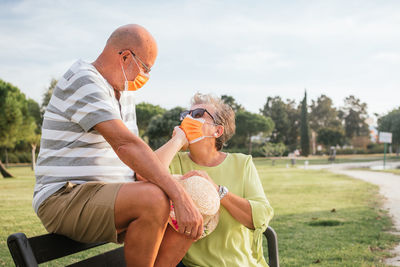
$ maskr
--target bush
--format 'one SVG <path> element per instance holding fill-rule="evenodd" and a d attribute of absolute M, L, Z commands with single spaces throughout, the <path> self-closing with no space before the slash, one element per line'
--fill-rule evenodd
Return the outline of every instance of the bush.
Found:
<path fill-rule="evenodd" d="M 384 144 L 382 144 L 372 143 L 367 146 L 367 149 L 368 153 L 372 154 L 379 153 L 383 153 L 384 151 Z"/>
<path fill-rule="evenodd" d="M 8 162 L 11 163 L 20 163 L 19 159 L 16 155 L 15 153 L 9 152 L 8 153 Z M 6 157 L 4 153 L 2 156 L 2 162 L 6 162 Z"/>
<path fill-rule="evenodd" d="M 26 152 L 18 151 L 19 152 L 15 152 L 16 157 L 17 156 L 20 163 L 31 163 L 31 154 L 30 152 Z"/>
<path fill-rule="evenodd" d="M 352 154 L 370 154 L 383 153 L 384 151 L 384 144 L 370 143 L 372 144 L 367 145 L 366 149 L 360 148 L 351 148 L 341 149 L 337 149 L 337 154 L 347 155 Z"/>
<path fill-rule="evenodd" d="M 359 154 L 367 154 L 367 150 L 358 148 L 352 148 L 354 149 L 348 148 L 344 149 L 338 149 L 336 152 L 337 155 L 342 155 Z"/>
<path fill-rule="evenodd" d="M 31 152 L 27 151 L 10 151 L 12 152 L 8 152 L 8 162 L 11 163 L 31 163 Z M 5 163 L 6 161 L 6 157 L 4 152 L 3 152 L 0 157 L 2 162 Z"/>

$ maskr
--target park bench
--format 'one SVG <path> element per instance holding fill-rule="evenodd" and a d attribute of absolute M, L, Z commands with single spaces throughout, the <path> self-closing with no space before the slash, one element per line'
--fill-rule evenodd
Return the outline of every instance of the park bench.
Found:
<path fill-rule="evenodd" d="M 33 267 L 43 263 L 79 252 L 106 244 L 107 242 L 86 244 L 75 241 L 61 235 L 53 234 L 48 234 L 27 238 L 24 233 L 14 233 L 8 237 L 7 242 L 12 257 L 16 266 L 21 267 Z M 125 266 L 123 247 L 120 247 L 109 251 L 75 263 L 68 266 L 78 267 L 80 266 L 88 267 L 92 266 L 98 267 L 107 266 L 112 267 Z M 269 226 L 264 233 L 267 239 L 269 264 L 270 267 L 279 267 L 278 249 L 277 236 L 274 230 Z"/>

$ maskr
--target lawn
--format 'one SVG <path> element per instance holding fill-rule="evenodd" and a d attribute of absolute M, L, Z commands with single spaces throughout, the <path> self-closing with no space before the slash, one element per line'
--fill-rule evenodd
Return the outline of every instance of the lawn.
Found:
<path fill-rule="evenodd" d="M 9 171 L 18 178 L 4 179 L 0 178 L 0 222 L 1 226 L 0 231 L 0 266 L 14 266 L 12 259 L 7 247 L 6 240 L 9 234 L 16 232 L 23 232 L 29 237 L 45 233 L 46 231 L 37 217 L 34 212 L 31 204 L 32 200 L 34 183 L 35 183 L 33 171 L 31 171 L 29 167 L 20 167 L 16 168 L 10 168 Z M 111 244 L 104 248 L 96 248 L 92 249 L 88 252 L 79 253 L 53 262 L 41 265 L 42 266 L 64 266 L 72 263 L 78 259 L 83 259 L 89 255 L 95 255 L 103 251 L 109 250 L 117 245 Z"/>
<path fill-rule="evenodd" d="M 383 200 L 378 194 L 378 188 L 368 183 L 323 171 L 300 170 L 293 168 L 281 168 L 263 167 L 269 163 L 258 162 L 259 173 L 267 196 L 275 210 L 275 216 L 271 224 L 278 234 L 280 259 L 281 266 L 384 266 L 382 259 L 390 255 L 386 251 L 393 246 L 395 241 L 399 239 L 385 232 L 391 228 L 391 222 L 386 212 L 380 209 Z"/>
<path fill-rule="evenodd" d="M 281 266 L 384 266 L 382 262 L 383 258 L 389 256 L 387 250 L 392 247 L 400 239 L 385 232 L 391 228 L 391 222 L 386 213 L 380 209 L 382 199 L 378 196 L 378 187 L 360 181 L 323 171 L 315 171 L 292 168 L 271 167 L 271 162 L 266 160 L 255 160 L 267 196 L 275 210 L 275 217 L 271 223 L 278 235 L 279 249 Z M 31 204 L 34 182 L 33 173 L 27 168 L 10 168 L 10 171 L 18 178 L 10 179 L 0 179 L 0 217 L 2 227 L 0 231 L 0 266 L 13 266 L 6 244 L 6 239 L 9 234 L 15 232 L 24 232 L 29 236 L 45 233 L 44 229 L 32 209 Z M 61 266 L 73 262 L 73 259 L 86 257 L 87 251 L 49 264 L 46 266 Z M 104 249 L 97 248 L 88 253 L 95 254 Z"/>

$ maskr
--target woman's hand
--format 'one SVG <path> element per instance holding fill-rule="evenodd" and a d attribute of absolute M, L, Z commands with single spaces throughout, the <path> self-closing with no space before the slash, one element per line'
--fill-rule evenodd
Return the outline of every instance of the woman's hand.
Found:
<path fill-rule="evenodd" d="M 230 192 L 220 201 L 222 206 L 239 222 L 245 226 L 250 229 L 254 229 L 254 225 L 253 223 L 251 206 L 248 200 L 244 198 L 238 196 Z M 205 178 L 213 184 L 218 193 L 219 188 L 205 171 L 197 170 L 192 170 L 183 175 L 180 179 L 185 179 L 194 176 L 200 176 Z"/>
<path fill-rule="evenodd" d="M 217 192 L 218 192 L 219 186 L 215 184 L 215 183 L 207 173 L 207 172 L 200 170 L 192 170 L 183 175 L 181 179 L 186 179 L 192 176 L 200 176 L 206 179 L 215 187 Z"/>
<path fill-rule="evenodd" d="M 187 150 L 189 145 L 188 141 L 184 132 L 179 126 L 175 126 L 174 130 L 173 131 L 172 138 L 177 138 L 175 139 L 181 140 L 182 144 L 182 146 L 181 150 Z"/>

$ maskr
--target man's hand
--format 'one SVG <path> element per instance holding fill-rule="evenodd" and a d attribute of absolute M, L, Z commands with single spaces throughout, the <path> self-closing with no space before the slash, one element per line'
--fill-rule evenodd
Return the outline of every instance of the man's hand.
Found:
<path fill-rule="evenodd" d="M 200 170 L 193 170 L 188 172 L 181 177 L 181 179 L 186 179 L 192 176 L 200 176 L 206 179 L 216 188 L 216 189 L 218 193 L 219 186 L 215 184 L 215 183 L 212 179 L 207 173 L 207 172 Z"/>
<path fill-rule="evenodd" d="M 192 238 L 196 240 L 200 238 L 204 231 L 203 226 L 203 218 L 198 209 L 195 205 L 190 197 L 182 187 L 182 193 L 180 198 L 176 200 L 173 200 L 176 218 L 178 223 L 178 232 Z"/>
<path fill-rule="evenodd" d="M 173 131 L 172 138 L 176 138 L 180 140 L 181 140 L 182 144 L 182 148 L 180 149 L 184 151 L 188 149 L 189 144 L 186 136 L 183 130 L 178 126 L 176 126 Z"/>

